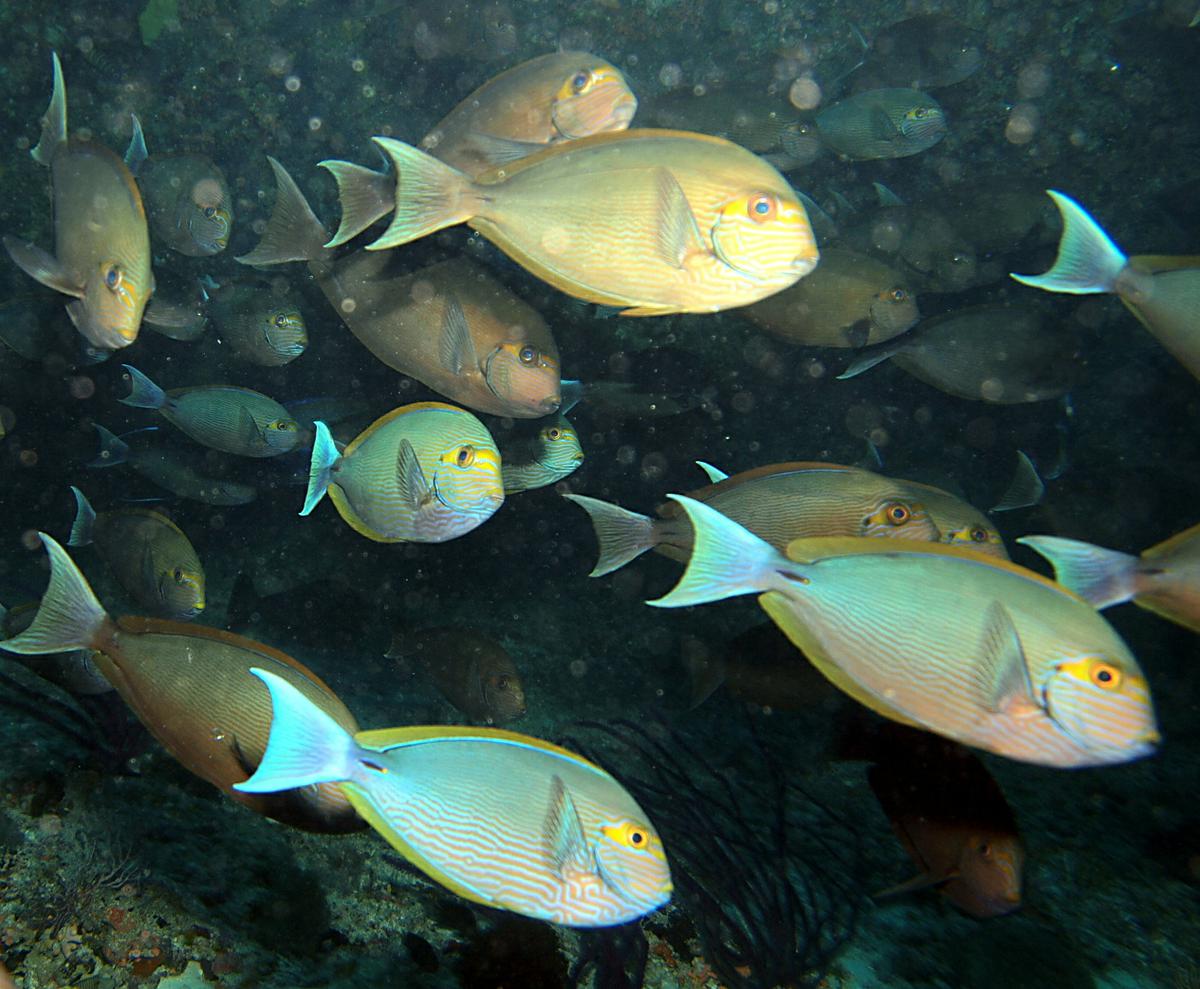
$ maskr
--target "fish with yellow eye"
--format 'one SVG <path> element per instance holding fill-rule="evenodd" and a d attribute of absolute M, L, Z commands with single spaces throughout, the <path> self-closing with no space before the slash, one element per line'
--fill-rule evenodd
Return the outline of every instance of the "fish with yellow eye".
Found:
<path fill-rule="evenodd" d="M 156 617 L 180 619 L 192 618 L 205 609 L 205 574 L 195 548 L 180 528 L 163 514 L 152 510 L 134 508 L 96 514 L 83 492 L 71 486 L 78 505 L 68 544 L 72 547 L 94 545 L 127 593 L 148 613 Z"/>
<path fill-rule="evenodd" d="M 148 155 L 140 120 L 134 115 L 131 141 L 125 156 L 126 163 L 144 194 L 150 223 L 157 238 L 169 248 L 189 256 L 211 256 L 224 250 L 228 243 L 234 219 L 232 199 L 227 181 L 219 167 L 205 156 L 194 154 Z"/>
<path fill-rule="evenodd" d="M 401 406 L 377 420 L 339 452 L 325 423 L 316 421 L 308 490 L 300 515 L 308 515 L 328 492 L 341 517 L 358 533 L 377 542 L 441 542 L 462 536 L 489 519 L 504 500 L 499 453 L 489 432 L 472 413 L 443 403 L 427 402 Z"/>
<path fill-rule="evenodd" d="M 584 456 L 577 431 L 565 417 L 558 415 L 548 424 L 541 427 L 534 436 L 517 436 L 505 440 L 501 453 L 504 490 L 507 495 L 554 484 L 568 476 L 582 464 Z"/>
<path fill-rule="evenodd" d="M 559 52 L 540 56 L 513 67 L 486 82 L 463 100 L 419 142 L 418 147 L 472 178 L 556 144 L 596 134 L 626 130 L 637 110 L 637 100 L 619 70 L 599 57 L 584 52 Z M 330 247 L 345 243 L 392 210 L 395 198 L 395 178 L 389 173 L 378 173 L 346 161 L 323 161 L 342 189 L 344 184 L 354 187 L 356 193 L 343 199 L 343 213 L 338 233 Z"/>
<path fill-rule="evenodd" d="M 938 487 L 905 479 L 893 478 L 893 482 L 902 489 L 910 492 L 910 497 L 924 505 L 937 526 L 941 542 L 1004 559 L 1009 558 L 1003 539 L 999 531 L 983 512 L 962 498 Z"/>
<path fill-rule="evenodd" d="M 393 248 L 465 222 L 538 277 L 573 297 L 623 309 L 623 315 L 710 313 L 755 302 L 794 283 L 815 268 L 819 254 L 806 210 L 782 175 L 766 161 L 734 143 L 707 135 L 663 130 L 629 130 L 564 142 L 472 178 L 414 147 L 384 136 L 373 138 L 393 163 L 395 209 L 390 226 L 367 250 Z M 269 227 L 253 257 L 289 257 L 295 249 Z M 340 198 L 344 212 L 360 197 L 374 194 L 362 188 L 357 175 L 341 175 Z"/>
<path fill-rule="evenodd" d="M 119 401 L 129 406 L 157 410 L 169 422 L 198 443 L 220 451 L 246 457 L 274 457 L 291 451 L 297 444 L 299 437 L 298 424 L 282 405 L 267 396 L 252 390 L 235 386 L 209 385 L 164 391 L 139 370 L 126 363 L 124 368 L 130 378 L 131 394 Z"/>
<path fill-rule="evenodd" d="M 51 168 L 55 233 L 55 255 L 7 235 L 2 242 L 13 261 L 36 281 L 74 299 L 65 308 L 80 334 L 97 349 L 113 350 L 128 346 L 136 340 L 146 306 L 154 290 L 148 228 L 141 196 L 131 174 L 119 157 L 98 142 L 68 138 L 65 85 L 59 58 L 53 54 L 53 95 L 43 121 L 42 137 L 31 154 L 38 163 Z"/>
<path fill-rule="evenodd" d="M 255 251 L 236 259 L 245 264 L 263 267 L 304 259 L 328 300 L 351 331 L 383 364 L 417 379 L 440 394 L 475 411 L 515 418 L 540 418 L 558 409 L 561 399 L 559 353 L 544 318 L 476 264 L 460 257 L 411 272 L 395 254 L 356 251 L 340 256 L 323 244 L 328 234 L 283 166 L 269 157 L 277 182 L 276 203 L 263 241 Z"/>
<path fill-rule="evenodd" d="M 679 584 L 653 606 L 684 607 L 751 593 L 796 646 L 838 689 L 886 718 L 1019 761 L 1060 768 L 1116 764 L 1152 754 L 1160 741 L 1147 679 L 1126 644 L 1085 599 L 1033 572 L 996 558 L 931 542 L 853 538 L 797 539 L 783 553 L 707 504 L 678 495 L 671 497 L 689 517 L 695 535 L 692 556 Z"/>
<path fill-rule="evenodd" d="M 354 733 L 281 677 L 267 670 L 252 670 L 271 690 L 273 714 L 267 750 L 253 776 L 235 788 L 250 795 L 332 783 L 342 791 L 358 813 L 405 858 L 434 881 L 469 901 L 570 927 L 601 927 L 628 923 L 668 903 L 673 889 L 664 846 L 644 810 L 610 774 L 573 752 L 532 737 L 494 728 L 415 726 Z"/>
<path fill-rule="evenodd" d="M 902 88 L 887 88 L 860 92 L 830 105 L 817 114 L 816 123 L 820 136 L 834 152 L 850 160 L 892 159 L 918 154 L 937 144 L 947 133 L 947 121 L 941 106 L 931 97 L 917 90 Z"/>
<path fill-rule="evenodd" d="M 221 339 L 228 342 L 239 359 L 259 366 L 274 367 L 286 365 L 303 354 L 308 343 L 305 321 L 295 299 L 264 283 L 233 282 L 205 292 L 209 298 L 208 312 Z"/>

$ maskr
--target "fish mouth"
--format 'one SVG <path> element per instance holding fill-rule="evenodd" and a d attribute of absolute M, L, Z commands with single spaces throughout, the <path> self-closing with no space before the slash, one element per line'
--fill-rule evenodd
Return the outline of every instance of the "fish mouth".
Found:
<path fill-rule="evenodd" d="M 538 405 L 538 409 L 548 414 L 557 410 L 561 406 L 562 399 L 560 393 L 543 399 Z"/>

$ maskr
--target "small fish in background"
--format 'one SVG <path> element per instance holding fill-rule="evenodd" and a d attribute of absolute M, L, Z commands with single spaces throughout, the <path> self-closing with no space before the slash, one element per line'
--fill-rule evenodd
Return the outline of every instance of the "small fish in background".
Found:
<path fill-rule="evenodd" d="M 854 79 L 857 84 L 868 80 L 878 85 L 905 87 L 921 90 L 957 85 L 978 72 L 985 62 L 984 39 L 980 33 L 945 15 L 929 14 L 909 18 L 880 29 L 872 39 L 871 50 Z"/>
<path fill-rule="evenodd" d="M 844 733 L 840 757 L 871 761 L 867 780 L 899 840 L 919 870 L 911 880 L 873 895 L 877 898 L 924 889 L 935 889 L 961 911 L 980 920 L 1009 914 L 1021 907 L 1025 852 L 1014 815 L 998 783 L 974 754 L 955 742 L 892 722 L 867 725 L 858 717 Z"/>
<path fill-rule="evenodd" d="M 461 102 L 420 141 L 417 147 L 472 178 L 555 145 L 596 134 L 626 130 L 637 110 L 637 101 L 620 71 L 600 57 L 582 52 L 556 52 L 523 62 L 490 79 Z M 393 210 L 395 204 L 396 178 L 390 171 L 377 172 L 349 162 L 330 160 L 321 163 L 336 179 L 344 208 L 337 236 L 327 246 L 343 245 Z"/>
<path fill-rule="evenodd" d="M 495 639 L 478 630 L 448 626 L 411 631 L 396 631 L 385 657 L 406 664 L 415 664 L 432 682 L 445 699 L 473 722 L 499 726 L 521 718 L 526 712 L 526 701 L 522 682 L 511 656 Z"/>
<path fill-rule="evenodd" d="M 785 555 L 709 505 L 673 494 L 696 532 L 692 555 L 677 588 L 649 604 L 659 607 L 684 607 L 751 593 L 809 661 L 850 697 L 886 718 L 1018 761 L 1059 768 L 1118 764 L 1153 754 L 1160 742 L 1147 680 L 1127 646 L 1088 602 L 1032 571 L 956 547 L 916 541 L 851 538 L 799 539 L 790 544 Z"/>
<path fill-rule="evenodd" d="M 20 659 L 33 672 L 70 693 L 79 696 L 92 696 L 108 693 L 114 689 L 112 684 L 103 676 L 92 661 L 90 649 L 81 648 L 38 656 L 33 661 L 14 652 L 10 656 Z M 3 650 L 3 640 L 15 637 L 30 627 L 34 620 L 39 607 L 39 602 L 33 601 L 6 609 L 0 604 L 0 650 Z"/>
<path fill-rule="evenodd" d="M 209 311 L 218 335 L 231 346 L 236 357 L 245 362 L 266 367 L 276 367 L 286 365 L 303 354 L 308 344 L 305 320 L 295 299 L 288 294 L 278 294 L 269 286 L 261 283 L 233 282 L 206 291 L 209 297 Z"/>
<path fill-rule="evenodd" d="M 251 503 L 257 498 L 257 488 L 231 479 L 211 476 L 206 470 L 208 464 L 204 458 L 170 445 L 143 442 L 131 443 L 97 423 L 93 423 L 100 439 L 100 448 L 95 458 L 86 465 L 91 469 L 100 469 L 126 464 L 149 481 L 179 497 L 213 505 L 239 505 Z"/>
<path fill-rule="evenodd" d="M 123 588 L 138 605 L 157 618 L 191 619 L 206 608 L 205 574 L 197 553 L 186 535 L 167 516 L 152 510 L 131 508 L 97 514 L 81 490 L 71 486 L 78 507 L 68 543 L 72 547 L 94 545 Z"/>
<path fill-rule="evenodd" d="M 357 731 L 357 721 L 325 683 L 294 659 L 262 643 L 204 626 L 144 617 L 108 615 L 70 556 L 51 536 L 38 533 L 51 561 L 50 582 L 31 627 L 3 644 L 5 650 L 25 655 L 52 654 L 74 649 L 91 649 L 96 668 L 108 679 L 145 727 L 182 766 L 259 814 L 309 830 L 337 833 L 358 830 L 363 826 L 340 787 L 319 785 L 263 796 L 245 793 L 233 787 L 251 775 L 261 762 L 273 724 L 269 694 L 250 670 L 268 668 L 344 731 Z"/>
<path fill-rule="evenodd" d="M 1077 385 L 1081 376 L 1080 337 L 1068 326 L 1053 322 L 1051 315 L 1031 307 L 1004 305 L 983 305 L 945 313 L 921 322 L 908 334 L 856 359 L 837 379 L 848 380 L 888 360 L 912 376 L 950 395 L 965 399 L 1000 404 L 1018 404 L 1059 399 Z"/>
<path fill-rule="evenodd" d="M 942 542 L 1007 560 L 1009 556 L 1000 532 L 984 513 L 961 497 L 936 486 L 894 477 L 893 481 L 900 489 L 908 491 L 911 498 L 921 502 L 934 520 L 940 532 Z"/>
<path fill-rule="evenodd" d="M 133 116 L 133 134 L 124 159 L 144 195 L 150 223 L 157 238 L 169 248 L 185 255 L 197 257 L 212 256 L 224 250 L 228 243 L 234 219 L 232 199 L 224 173 L 208 158 L 198 154 L 148 155 L 142 128 L 137 116 Z"/>
<path fill-rule="evenodd" d="M 1063 216 L 1063 230 L 1056 260 L 1050 270 L 1040 276 L 1011 275 L 1018 282 L 1047 291 L 1074 294 L 1114 293 L 1169 353 L 1200 379 L 1200 256 L 1125 256 L 1099 225 L 1075 200 L 1055 190 L 1046 190 Z"/>
<path fill-rule="evenodd" d="M 55 256 L 10 236 L 3 237 L 4 246 L 15 263 L 34 280 L 74 299 L 65 306 L 73 324 L 87 341 L 99 349 L 114 350 L 130 345 L 137 337 L 146 305 L 154 291 L 148 229 L 142 200 L 132 176 L 117 155 L 99 143 L 68 138 L 65 84 L 57 53 L 53 53 L 53 95 L 43 120 L 42 138 L 32 152 L 35 161 L 51 169 L 55 231 Z"/>
<path fill-rule="evenodd" d="M 900 270 L 919 292 L 949 293 L 962 291 L 1002 277 L 1002 270 L 994 265 L 981 264 L 972 245 L 941 210 L 929 207 L 892 203 L 875 210 L 864 222 L 848 229 L 844 244 L 857 250 L 877 255 Z"/>
<path fill-rule="evenodd" d="M 561 414 L 542 426 L 532 435 L 519 435 L 506 438 L 501 446 L 502 475 L 505 494 L 509 495 L 555 484 L 575 471 L 584 462 L 584 453 L 575 427 Z"/>
<path fill-rule="evenodd" d="M 858 348 L 887 341 L 907 331 L 917 322 L 919 315 L 915 294 L 903 274 L 870 256 L 839 248 L 825 248 L 815 272 L 789 288 L 742 310 L 745 315 L 776 337 L 798 345 L 844 348 Z"/>
<path fill-rule="evenodd" d="M 757 301 L 810 273 L 819 255 L 807 215 L 788 183 L 774 167 L 746 149 L 717 137 L 676 131 L 634 130 L 594 135 L 555 146 L 474 179 L 416 148 L 385 136 L 372 139 L 391 159 L 397 184 L 392 224 L 367 250 L 392 249 L 453 225 L 468 224 L 533 274 L 568 295 L 640 316 L 715 312 Z M 345 216 L 357 197 L 374 195 L 356 175 L 343 175 L 338 196 Z M 252 257 L 288 257 L 287 244 L 274 242 L 270 226 Z"/>
<path fill-rule="evenodd" d="M 834 464 L 800 462 L 768 465 L 732 476 L 702 464 L 714 483 L 690 493 L 690 497 L 703 501 L 780 550 L 799 537 L 859 536 L 938 541 L 942 535 L 922 504 L 885 477 L 861 469 Z M 683 563 L 691 557 L 694 533 L 688 516 L 670 500 L 659 507 L 657 520 L 589 496 L 567 494 L 563 496 L 587 511 L 599 545 L 599 558 L 589 576 L 598 577 L 617 570 L 651 548 Z"/>
<path fill-rule="evenodd" d="M 467 534 L 492 516 L 504 500 L 499 453 L 489 432 L 472 413 L 443 403 L 427 402 L 402 406 L 380 418 L 339 452 L 326 425 L 318 420 L 312 455 L 309 485 L 301 515 L 309 515 L 328 491 L 340 516 L 358 533 L 377 542 L 442 542 Z"/>
<path fill-rule="evenodd" d="M 356 733 L 329 716 L 308 697 L 273 672 L 255 670 L 272 694 L 273 712 L 268 750 L 253 778 L 237 786 L 246 793 L 269 793 L 280 789 L 335 783 L 367 822 L 406 859 L 443 887 L 470 901 L 567 926 L 600 927 L 630 922 L 667 904 L 673 887 L 663 845 L 643 809 L 607 772 L 574 753 L 534 738 L 498 729 L 419 726 Z"/>
<path fill-rule="evenodd" d="M 1127 601 L 1200 634 L 1200 524 L 1183 531 L 1135 556 L 1076 540 L 1052 536 L 1026 536 L 1016 541 L 1037 551 L 1053 565 L 1057 581 L 1101 610 Z"/>
<path fill-rule="evenodd" d="M 220 385 L 206 385 L 172 390 L 169 394 L 131 365 L 123 364 L 131 383 L 131 395 L 119 400 L 125 405 L 156 410 L 169 422 L 198 443 L 216 450 L 247 457 L 274 457 L 288 452 L 296 446 L 299 436 L 297 423 L 279 403 L 263 394 L 246 388 Z"/>
<path fill-rule="evenodd" d="M 357 251 L 339 258 L 325 244 L 327 233 L 287 171 L 275 159 L 268 157 L 276 178 L 277 196 L 270 222 L 257 249 L 236 259 L 243 264 L 264 267 L 304 259 L 330 302 L 354 335 L 385 365 L 413 377 L 444 396 L 480 412 L 517 418 L 540 418 L 557 409 L 561 401 L 559 350 L 543 317 L 474 263 L 460 257 L 413 272 L 398 266 L 396 256 Z"/>
<path fill-rule="evenodd" d="M 820 110 L 815 119 L 819 134 L 828 147 L 843 158 L 855 161 L 899 158 L 918 154 L 936 145 L 948 132 L 946 117 L 940 105 L 930 96 L 915 89 L 901 88 L 884 88 L 861 92 L 838 101 Z"/>

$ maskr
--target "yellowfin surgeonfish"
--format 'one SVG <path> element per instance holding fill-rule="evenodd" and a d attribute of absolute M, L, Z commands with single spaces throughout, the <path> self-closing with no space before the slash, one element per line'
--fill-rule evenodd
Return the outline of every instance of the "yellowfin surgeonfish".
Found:
<path fill-rule="evenodd" d="M 677 587 L 652 605 L 677 608 L 759 591 L 761 606 L 825 676 L 854 699 L 893 720 L 1020 761 L 1063 768 L 1120 763 L 1151 754 L 1160 740 L 1147 681 L 1127 646 L 1087 601 L 1029 570 L 956 547 L 907 541 L 844 538 L 796 540 L 784 555 L 711 507 L 683 496 L 673 496 L 691 520 L 696 539 L 688 568 Z"/>
<path fill-rule="evenodd" d="M 535 436 L 506 441 L 501 452 L 503 484 L 506 495 L 554 484 L 573 473 L 583 463 L 584 455 L 576 429 L 565 417 L 559 415 L 548 424 L 542 426 Z"/>
<path fill-rule="evenodd" d="M 551 147 L 474 179 L 410 145 L 385 137 L 373 138 L 393 162 L 396 183 L 392 224 L 368 249 L 378 250 L 399 246 L 453 225 L 467 223 L 534 274 L 571 296 L 605 305 L 625 307 L 623 315 L 658 315 L 688 312 L 707 313 L 747 304 L 786 288 L 816 267 L 818 252 L 806 211 L 787 182 L 774 167 L 740 146 L 711 136 L 664 130 L 635 130 L 597 135 Z M 342 176 L 340 201 L 352 203 L 357 193 L 356 180 Z"/>
<path fill-rule="evenodd" d="M 436 726 L 398 728 L 354 733 L 332 718 L 286 680 L 266 670 L 252 670 L 272 692 L 273 717 L 267 750 L 254 775 L 236 788 L 244 793 L 263 793 L 335 782 L 361 816 L 411 863 L 447 889 L 473 902 L 573 927 L 602 927 L 630 922 L 665 905 L 673 889 L 662 841 L 638 803 L 604 770 L 572 752 L 528 736 L 497 729 Z"/>
<path fill-rule="evenodd" d="M 77 504 L 77 513 L 68 544 L 73 547 L 94 544 L 128 594 L 142 607 L 157 617 L 183 619 L 195 616 L 205 609 L 205 574 L 197 553 L 189 539 L 177 525 L 161 513 L 152 510 L 132 508 L 97 514 L 81 491 L 72 485 Z"/>
<path fill-rule="evenodd" d="M 1072 294 L 1110 293 L 1117 295 L 1153 336 L 1196 377 L 1200 379 L 1200 256 L 1125 256 L 1099 225 L 1077 202 L 1057 191 L 1047 190 L 1063 217 L 1063 230 L 1056 259 L 1050 270 L 1040 276 L 1011 275 L 1018 282 L 1048 291 Z"/>
<path fill-rule="evenodd" d="M 1047 559 L 1055 568 L 1056 580 L 1100 609 L 1129 601 L 1200 634 L 1200 525 L 1196 525 L 1146 550 L 1139 557 L 1076 540 L 1049 536 L 1021 537 L 1018 542 L 1031 547 Z"/>
<path fill-rule="evenodd" d="M 425 402 L 401 406 L 377 420 L 339 453 L 326 424 L 317 421 L 308 489 L 301 515 L 308 515 L 328 491 L 340 515 L 355 531 L 377 542 L 442 542 L 466 534 L 491 517 L 504 501 L 500 456 L 491 435 L 475 415 L 445 403 Z"/>
<path fill-rule="evenodd" d="M 136 368 L 125 363 L 124 368 L 130 377 L 131 395 L 119 401 L 130 406 L 158 410 L 162 416 L 197 442 L 221 451 L 246 457 L 271 457 L 286 453 L 295 447 L 299 439 L 298 424 L 282 405 L 265 395 L 247 388 L 217 385 L 175 389 L 168 394 Z"/>
<path fill-rule="evenodd" d="M 51 169 L 54 199 L 55 255 L 6 235 L 2 242 L 17 266 L 40 283 L 75 299 L 65 307 L 76 328 L 93 346 L 111 351 L 130 345 L 137 337 L 143 314 L 154 288 L 147 221 L 141 197 L 128 169 L 117 155 L 97 142 L 68 139 L 65 86 L 59 58 L 53 54 L 54 89 L 44 120 L 41 139 L 32 153 L 35 160 Z"/>

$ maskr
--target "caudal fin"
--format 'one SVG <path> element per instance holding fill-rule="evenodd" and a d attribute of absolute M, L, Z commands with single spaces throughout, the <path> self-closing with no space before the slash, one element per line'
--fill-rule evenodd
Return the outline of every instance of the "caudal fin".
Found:
<path fill-rule="evenodd" d="M 377 172 L 363 166 L 340 160 L 326 160 L 317 164 L 332 174 L 338 186 L 338 196 L 342 215 L 337 233 L 325 246 L 332 249 L 349 241 L 393 210 L 396 196 L 396 178 L 389 172 Z"/>
<path fill-rule="evenodd" d="M 161 409 L 167 404 L 168 400 L 164 391 L 144 374 L 131 365 L 123 364 L 122 366 L 130 377 L 131 394 L 125 398 L 118 400 L 123 404 L 134 407 L 157 409 Z"/>
<path fill-rule="evenodd" d="M 366 247 L 369 251 L 399 246 L 447 227 L 462 223 L 475 216 L 485 198 L 467 175 L 416 148 L 391 138 L 375 137 L 374 141 L 391 159 L 395 171 L 394 214 L 391 224 L 381 237 Z"/>
<path fill-rule="evenodd" d="M 599 558 L 589 577 L 599 577 L 617 570 L 654 546 L 654 519 L 592 497 L 566 493 L 564 497 L 582 507 L 589 514 L 599 545 Z"/>
<path fill-rule="evenodd" d="M 317 784 L 347 780 L 354 775 L 358 747 L 352 735 L 284 678 L 260 668 L 251 668 L 250 672 L 264 682 L 271 694 L 273 713 L 267 746 L 262 759 L 252 776 L 242 783 L 233 784 L 233 789 L 247 793 L 269 793 Z"/>
<path fill-rule="evenodd" d="M 15 653 L 32 655 L 48 654 L 93 647 L 99 632 L 109 618 L 82 574 L 61 545 L 42 531 L 39 536 L 49 555 L 51 564 L 50 580 L 32 624 L 23 633 L 2 642 L 2 649 Z"/>
<path fill-rule="evenodd" d="M 1112 293 L 1117 278 L 1127 263 L 1127 258 L 1092 217 L 1072 198 L 1053 190 L 1046 190 L 1062 215 L 1063 229 L 1056 259 L 1050 270 L 1038 276 L 1010 275 L 1018 282 L 1047 291 L 1072 294 Z"/>
<path fill-rule="evenodd" d="M 96 514 L 88 500 L 81 490 L 75 486 L 71 486 L 77 505 L 77 512 L 68 541 L 69 546 L 74 547 L 90 545 L 93 541 L 93 531 L 96 518 Z"/>
<path fill-rule="evenodd" d="M 1082 541 L 1050 536 L 1028 536 L 1017 539 L 1018 543 L 1028 546 L 1043 556 L 1054 568 L 1057 582 L 1082 597 L 1099 610 L 1130 600 L 1136 593 L 1135 580 L 1139 557 L 1099 547 Z"/>
<path fill-rule="evenodd" d="M 891 358 L 903 348 L 903 344 L 886 344 L 853 361 L 842 373 L 837 376 L 837 380 L 847 380 L 858 376 Z"/>
<path fill-rule="evenodd" d="M 315 434 L 310 464 L 309 482 L 303 509 L 298 513 L 302 516 L 308 516 L 325 495 L 331 478 L 331 469 L 340 456 L 329 429 L 324 422 L 318 420 L 314 422 Z"/>
<path fill-rule="evenodd" d="M 330 253 L 324 245 L 329 235 L 285 167 L 268 154 L 267 159 L 274 173 L 276 184 L 276 198 L 272 213 L 258 245 L 249 253 L 235 258 L 239 263 L 259 267 L 267 267 L 295 261 L 318 261 L 326 259 Z"/>

